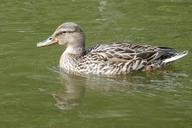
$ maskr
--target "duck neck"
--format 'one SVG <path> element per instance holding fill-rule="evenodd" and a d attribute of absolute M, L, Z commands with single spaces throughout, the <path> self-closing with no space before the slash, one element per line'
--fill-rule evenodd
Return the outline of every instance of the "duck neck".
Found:
<path fill-rule="evenodd" d="M 83 55 L 85 48 L 84 46 L 80 47 L 77 47 L 69 46 L 65 49 L 64 54 L 68 54 L 79 55 Z"/>
<path fill-rule="evenodd" d="M 83 55 L 85 50 L 85 36 L 81 34 L 80 35 L 76 35 L 72 38 L 69 40 L 68 41 L 70 42 L 68 42 L 64 53 L 69 54 L 79 55 Z"/>
<path fill-rule="evenodd" d="M 76 39 L 75 41 L 73 40 L 72 42 L 68 43 L 68 44 L 64 52 L 64 54 L 70 54 L 79 55 L 83 55 L 85 50 L 85 43 L 84 38 L 80 38 L 82 39 Z"/>

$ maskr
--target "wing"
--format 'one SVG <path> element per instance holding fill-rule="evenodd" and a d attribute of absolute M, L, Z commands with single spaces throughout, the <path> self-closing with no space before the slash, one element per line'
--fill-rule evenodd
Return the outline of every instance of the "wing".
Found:
<path fill-rule="evenodd" d="M 159 47 L 148 45 L 142 45 L 123 43 L 114 43 L 110 44 L 106 44 L 98 45 L 90 49 L 89 54 L 97 54 L 102 55 L 105 59 L 110 60 L 114 60 L 112 59 L 118 60 L 127 61 L 131 59 L 135 59 L 140 58 L 147 61 L 148 64 L 152 63 L 157 60 L 163 60 L 171 57 L 175 55 L 176 53 L 176 52 L 173 48 L 163 47 Z"/>
<path fill-rule="evenodd" d="M 100 66 L 98 70 L 102 70 L 102 72 L 110 72 L 106 74 L 122 74 L 127 73 L 132 71 L 141 70 L 147 65 L 150 65 L 157 61 L 167 57 L 167 54 L 170 49 L 168 48 L 161 48 L 153 46 L 147 45 L 140 45 L 124 43 L 114 43 L 110 44 L 103 44 L 97 45 L 94 47 L 88 50 L 86 54 L 82 56 L 80 60 L 82 65 L 95 65 L 92 68 L 98 65 Z"/>
<path fill-rule="evenodd" d="M 125 43 L 115 43 L 111 44 L 106 44 L 98 45 L 91 49 L 89 53 L 87 55 L 91 54 L 94 55 L 96 54 L 102 56 L 102 57 L 104 60 L 113 61 L 127 61 L 140 58 L 140 59 L 147 60 L 145 61 L 149 62 L 156 58 L 157 57 L 157 53 L 159 49 L 160 48 L 148 45 L 136 45 Z"/>

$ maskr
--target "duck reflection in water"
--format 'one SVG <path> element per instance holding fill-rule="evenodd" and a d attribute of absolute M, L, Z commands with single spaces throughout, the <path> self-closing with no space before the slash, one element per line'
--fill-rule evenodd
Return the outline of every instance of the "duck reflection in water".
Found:
<path fill-rule="evenodd" d="M 75 75 L 73 74 L 64 73 L 54 69 L 50 69 L 56 71 L 60 76 L 60 82 L 64 87 L 63 91 L 62 91 L 52 94 L 55 100 L 56 100 L 56 104 L 55 104 L 59 109 L 66 110 L 72 109 L 75 107 L 80 105 L 81 101 L 81 99 L 83 99 L 86 89 L 90 90 L 94 90 L 97 93 L 102 93 L 102 92 L 106 93 L 124 91 L 126 92 L 127 91 L 131 88 L 132 88 L 132 84 L 134 84 L 136 85 L 137 80 L 134 80 L 134 83 L 131 82 L 131 79 L 129 83 L 127 80 L 128 79 L 115 79 L 114 77 L 110 78 L 104 78 L 100 77 Z"/>
<path fill-rule="evenodd" d="M 61 92 L 60 92 L 53 94 L 53 96 L 56 101 L 56 106 L 60 109 L 70 109 L 74 108 L 74 107 L 79 105 L 81 101 L 82 96 L 83 97 L 85 90 L 85 85 L 82 85 L 80 81 L 82 81 L 82 77 L 81 79 L 80 77 L 69 74 L 61 73 L 60 76 L 60 80 L 62 85 L 64 85 L 64 90 Z"/>
<path fill-rule="evenodd" d="M 60 92 L 53 94 L 53 96 L 56 101 L 56 106 L 60 109 L 67 110 L 72 109 L 80 105 L 83 98 L 86 90 L 94 90 L 95 93 L 106 94 L 110 94 L 122 92 L 129 95 L 129 94 L 138 93 L 140 92 L 147 96 L 150 95 L 156 95 L 155 93 L 151 92 L 150 93 L 145 90 L 150 89 L 158 90 L 159 92 L 159 89 L 168 91 L 167 90 L 169 87 L 169 91 L 174 90 L 174 83 L 181 84 L 175 80 L 179 77 L 184 78 L 189 76 L 187 74 L 171 72 L 163 72 L 165 73 L 159 72 L 154 72 L 154 74 L 149 76 L 149 74 L 142 73 L 138 74 L 131 74 L 126 77 L 116 77 L 118 78 L 112 77 L 106 77 L 88 76 L 84 76 L 71 74 L 60 72 L 59 71 L 60 77 L 60 81 L 63 86 L 64 86 L 64 90 Z"/>

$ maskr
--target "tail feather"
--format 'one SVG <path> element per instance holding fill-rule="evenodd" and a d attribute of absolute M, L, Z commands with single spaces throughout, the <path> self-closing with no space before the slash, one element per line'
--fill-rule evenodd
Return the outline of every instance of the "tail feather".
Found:
<path fill-rule="evenodd" d="M 188 54 L 188 51 L 184 51 L 182 52 L 176 53 L 175 56 L 173 56 L 164 60 L 163 61 L 164 64 L 172 62 L 185 56 Z"/>

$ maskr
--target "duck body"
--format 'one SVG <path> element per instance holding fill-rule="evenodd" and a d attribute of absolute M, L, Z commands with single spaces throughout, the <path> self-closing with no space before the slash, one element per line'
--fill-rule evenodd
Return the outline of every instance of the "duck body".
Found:
<path fill-rule="evenodd" d="M 177 53 L 173 48 L 158 47 L 147 45 L 142 45 L 130 44 L 127 42 L 122 42 L 120 43 L 115 43 L 103 44 L 97 45 L 87 50 L 84 54 L 80 55 L 71 54 L 67 53 L 63 53 L 60 59 L 60 68 L 64 71 L 81 74 L 87 74 L 108 75 L 118 75 L 127 74 L 131 72 L 142 70 L 147 70 L 148 66 L 149 67 L 153 69 L 159 69 L 164 67 L 169 64 L 171 63 L 169 62 L 165 62 L 166 59 L 186 54 L 186 52 L 181 53 Z"/>
<path fill-rule="evenodd" d="M 150 45 L 143 45 L 133 44 L 129 42 L 122 42 L 116 43 L 116 42 L 104 44 L 99 44 L 89 49 L 85 50 L 85 38 L 84 33 L 79 25 L 72 23 L 65 23 L 58 27 L 52 36 L 46 40 L 37 44 L 38 47 L 46 46 L 55 43 L 67 46 L 64 52 L 60 58 L 59 66 L 61 70 L 69 73 L 84 74 L 110 75 L 118 75 L 127 74 L 136 71 L 145 70 L 149 68 L 153 69 L 157 69 L 162 68 L 178 59 L 183 57 L 189 53 L 187 51 L 181 52 L 177 52 L 172 48 L 152 46 Z"/>

